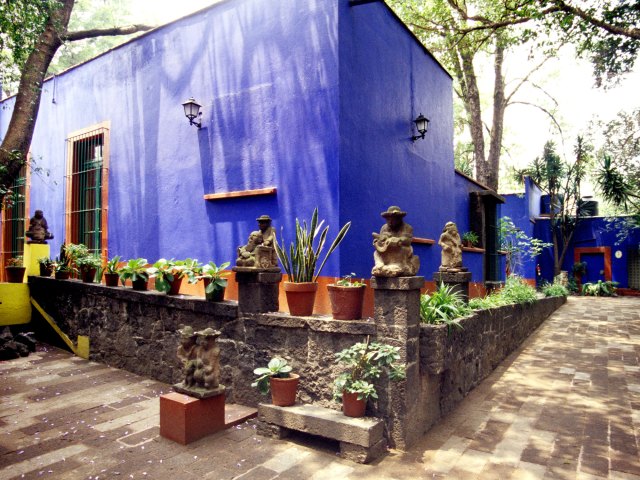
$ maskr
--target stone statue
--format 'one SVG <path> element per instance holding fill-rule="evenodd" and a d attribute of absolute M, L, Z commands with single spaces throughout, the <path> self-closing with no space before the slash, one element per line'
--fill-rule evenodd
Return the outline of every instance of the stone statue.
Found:
<path fill-rule="evenodd" d="M 25 234 L 28 239 L 28 243 L 46 244 L 48 239 L 54 239 L 53 235 L 48 230 L 48 225 L 46 219 L 43 215 L 43 210 L 36 210 L 34 216 L 30 220 L 29 228 Z"/>
<path fill-rule="evenodd" d="M 457 272 L 465 270 L 462 263 L 462 244 L 455 222 L 447 222 L 441 235 L 438 243 L 442 248 L 440 271 Z"/>
<path fill-rule="evenodd" d="M 381 229 L 379 234 L 373 233 L 374 240 L 373 244 L 375 248 L 374 257 L 375 264 L 372 271 L 373 276 L 386 277 L 413 276 L 418 272 L 420 264 L 418 257 L 414 255 L 411 243 L 413 236 L 413 228 L 402 220 L 407 213 L 396 206 L 390 206 L 386 212 L 380 214 L 387 222 Z"/>
<path fill-rule="evenodd" d="M 249 237 L 247 245 L 238 247 L 238 257 L 235 264 L 239 267 L 244 267 L 264 269 L 277 268 L 277 257 L 275 251 L 275 229 L 271 226 L 272 219 L 267 215 L 263 215 L 257 218 L 259 230 L 252 232 Z"/>
<path fill-rule="evenodd" d="M 177 355 L 183 365 L 184 381 L 173 386 L 176 391 L 198 398 L 205 398 L 222 393 L 225 388 L 220 383 L 220 350 L 215 341 L 222 333 L 211 328 L 207 328 L 201 331 L 194 332 L 193 327 L 185 326 L 178 330 L 180 334 L 180 344 L 177 350 Z"/>

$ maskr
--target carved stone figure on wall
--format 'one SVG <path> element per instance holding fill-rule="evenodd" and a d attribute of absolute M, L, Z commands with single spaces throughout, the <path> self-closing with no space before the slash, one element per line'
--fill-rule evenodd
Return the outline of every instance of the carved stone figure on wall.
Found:
<path fill-rule="evenodd" d="M 455 272 L 463 270 L 462 257 L 462 245 L 456 224 L 453 222 L 447 222 L 439 239 L 438 244 L 442 247 L 440 271 L 446 271 Z"/>
<path fill-rule="evenodd" d="M 216 345 L 216 340 L 222 332 L 209 328 L 195 332 L 191 326 L 185 326 L 177 331 L 180 333 L 180 344 L 177 350 L 177 355 L 183 365 L 184 380 L 173 387 L 176 391 L 199 398 L 203 398 L 219 394 L 224 390 L 224 386 L 220 385 L 220 348 Z"/>
<path fill-rule="evenodd" d="M 275 229 L 271 226 L 272 219 L 267 215 L 263 215 L 257 218 L 259 230 L 254 231 L 250 234 L 247 245 L 238 247 L 238 257 L 235 264 L 239 267 L 245 267 L 265 269 L 273 268 L 277 268 L 277 257 L 275 251 Z"/>
<path fill-rule="evenodd" d="M 374 240 L 373 244 L 375 248 L 374 257 L 375 264 L 372 272 L 373 276 L 385 277 L 414 276 L 418 272 L 420 264 L 418 257 L 414 255 L 411 243 L 413 236 L 413 228 L 402 220 L 407 213 L 396 206 L 390 206 L 387 211 L 380 213 L 387 223 L 381 229 L 379 234 L 373 233 Z"/>
<path fill-rule="evenodd" d="M 48 230 L 48 225 L 46 219 L 43 215 L 43 210 L 36 210 L 34 216 L 30 220 L 29 228 L 25 235 L 28 239 L 28 243 L 47 244 L 46 240 L 53 239 L 53 235 Z"/>

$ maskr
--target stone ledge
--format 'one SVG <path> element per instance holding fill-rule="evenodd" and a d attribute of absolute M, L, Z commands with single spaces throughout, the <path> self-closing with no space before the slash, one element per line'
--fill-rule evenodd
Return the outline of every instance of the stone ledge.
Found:
<path fill-rule="evenodd" d="M 379 277 L 373 276 L 371 279 L 371 288 L 382 290 L 418 290 L 424 288 L 425 279 L 421 276 L 401 277 Z"/>
<path fill-rule="evenodd" d="M 238 307 L 237 302 L 230 301 L 216 302 L 210 302 L 203 298 L 185 295 L 170 296 L 156 291 L 136 291 L 129 287 L 108 287 L 102 284 L 90 283 L 84 283 L 78 280 L 59 280 L 49 277 L 40 277 L 30 276 L 29 284 L 52 291 L 59 290 L 69 290 L 86 295 L 98 295 L 119 300 L 135 302 L 144 304 L 195 312 L 234 319 L 238 317 Z"/>
<path fill-rule="evenodd" d="M 320 436 L 363 447 L 369 448 L 377 446 L 384 437 L 384 424 L 382 420 L 370 417 L 356 418 L 348 417 L 337 411 L 312 405 L 297 405 L 289 407 L 280 407 L 268 404 L 260 404 L 258 408 L 258 419 L 263 422 L 293 430 Z"/>

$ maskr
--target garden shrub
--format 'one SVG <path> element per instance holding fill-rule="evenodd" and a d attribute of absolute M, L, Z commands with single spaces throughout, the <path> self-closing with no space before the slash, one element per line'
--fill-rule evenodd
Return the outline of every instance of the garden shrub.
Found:
<path fill-rule="evenodd" d="M 561 284 L 557 283 L 547 284 L 543 286 L 542 290 L 543 294 L 547 297 L 566 296 L 570 293 L 566 287 Z"/>
<path fill-rule="evenodd" d="M 618 282 L 607 281 L 603 282 L 599 279 L 597 283 L 585 283 L 582 288 L 583 295 L 590 296 L 614 296 Z"/>
<path fill-rule="evenodd" d="M 458 319 L 470 313 L 471 309 L 465 304 L 459 292 L 454 291 L 453 287 L 444 285 L 442 282 L 431 295 L 427 294 L 422 295 L 420 301 L 420 313 L 422 322 L 429 324 L 445 324 L 451 327 L 462 328 Z"/>

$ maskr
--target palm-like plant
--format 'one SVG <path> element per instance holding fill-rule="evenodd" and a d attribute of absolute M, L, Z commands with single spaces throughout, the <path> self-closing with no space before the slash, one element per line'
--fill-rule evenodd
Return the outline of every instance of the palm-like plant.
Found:
<path fill-rule="evenodd" d="M 288 251 L 284 245 L 284 239 L 280 242 L 276 241 L 276 253 L 290 281 L 295 283 L 308 282 L 315 282 L 320 274 L 328 258 L 343 240 L 352 223 L 348 221 L 341 229 L 329 248 L 318 269 L 318 262 L 326 241 L 329 228 L 328 224 L 323 228 L 324 220 L 318 223 L 318 209 L 315 207 L 309 226 L 304 220 L 302 224 L 296 218 L 296 240 L 290 244 Z"/>

